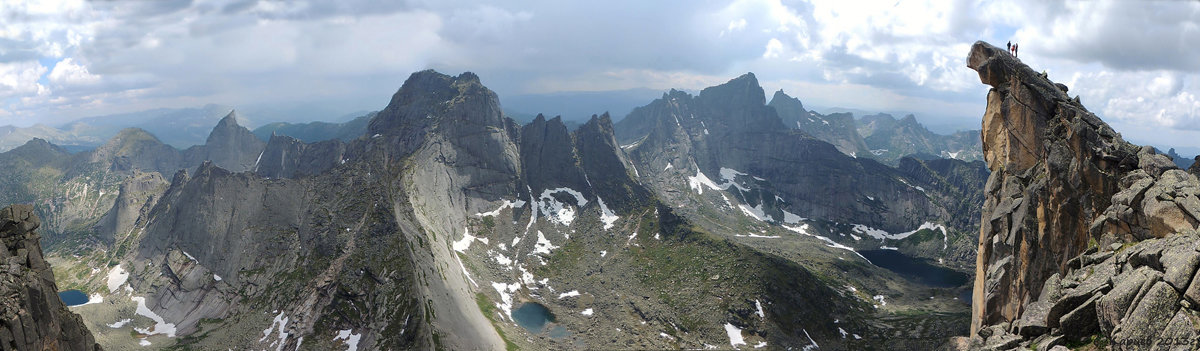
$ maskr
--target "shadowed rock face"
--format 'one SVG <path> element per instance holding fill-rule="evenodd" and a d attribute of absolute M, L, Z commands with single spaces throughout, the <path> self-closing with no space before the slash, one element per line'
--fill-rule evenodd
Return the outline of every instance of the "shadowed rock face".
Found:
<path fill-rule="evenodd" d="M 1198 259 L 1196 230 L 1200 213 L 1200 182 L 1150 147 L 1139 148 L 1124 141 L 1116 132 L 1081 105 L 1078 98 L 1068 98 L 1065 85 L 1054 83 L 1002 50 L 979 41 L 972 48 L 966 64 L 977 71 L 982 82 L 991 86 L 982 123 L 984 156 L 992 172 L 985 188 L 973 301 L 972 332 L 978 348 L 1007 349 L 1041 340 L 1040 348 L 1050 348 L 1046 340 L 1078 342 L 1099 333 L 1120 347 L 1149 347 L 1155 338 L 1195 338 L 1195 332 L 1175 331 L 1173 319 L 1185 320 L 1195 315 L 1195 301 L 1181 301 L 1195 275 Z"/>
<path fill-rule="evenodd" d="M 34 215 L 32 205 L 13 205 L 0 210 L 0 242 L 4 243 L 0 255 L 3 265 L 0 269 L 0 350 L 101 350 L 79 316 L 69 311 L 58 296 L 58 291 L 53 274 L 48 264 L 44 261 L 38 235 L 35 231 L 40 225 L 39 219 Z"/>

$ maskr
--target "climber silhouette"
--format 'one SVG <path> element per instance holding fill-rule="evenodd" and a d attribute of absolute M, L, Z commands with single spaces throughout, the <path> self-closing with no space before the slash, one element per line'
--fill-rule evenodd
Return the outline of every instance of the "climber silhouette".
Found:
<path fill-rule="evenodd" d="M 1006 46 L 1010 53 L 1011 55 L 1012 51 L 1012 44 L 1010 40 L 1008 43 L 1007 41 L 1007 46 Z"/>
<path fill-rule="evenodd" d="M 1013 44 L 1012 49 L 1014 58 L 1015 57 L 1019 57 L 1019 56 L 1018 52 L 1019 48 L 1018 44 Z"/>

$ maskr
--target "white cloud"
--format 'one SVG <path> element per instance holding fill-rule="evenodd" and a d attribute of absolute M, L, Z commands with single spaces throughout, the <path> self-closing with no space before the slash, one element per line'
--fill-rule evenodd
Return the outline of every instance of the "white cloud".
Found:
<path fill-rule="evenodd" d="M 0 63 L 0 98 L 31 95 L 38 96 L 47 94 L 48 90 L 38 82 L 42 74 L 46 72 L 47 68 L 36 62 L 30 62 L 9 63 Z"/>
<path fill-rule="evenodd" d="M 76 63 L 73 58 L 66 58 L 56 64 L 47 77 L 50 82 L 56 84 L 65 86 L 72 85 L 88 85 L 100 82 L 100 77 L 89 72 L 87 68 Z"/>
<path fill-rule="evenodd" d="M 1199 83 L 1195 77 L 1185 84 L 1184 79 L 1179 73 L 1167 71 L 1152 71 L 1118 72 L 1104 70 L 1097 72 L 1075 72 L 1067 83 L 1074 90 L 1070 92 L 1080 95 L 1083 103 L 1104 119 L 1125 124 L 1146 124 L 1161 127 L 1200 130 L 1200 100 L 1196 100 L 1199 94 L 1196 90 Z M 1138 133 L 1134 135 L 1143 139 L 1154 139 L 1150 136 Z"/>
<path fill-rule="evenodd" d="M 783 46 L 782 42 L 775 38 L 771 38 L 766 45 L 765 51 L 761 57 L 769 59 L 772 58 L 778 58 L 783 50 Z"/>

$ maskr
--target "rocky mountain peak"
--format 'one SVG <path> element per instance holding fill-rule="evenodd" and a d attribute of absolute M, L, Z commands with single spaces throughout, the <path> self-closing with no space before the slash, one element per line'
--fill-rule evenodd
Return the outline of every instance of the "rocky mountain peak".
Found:
<path fill-rule="evenodd" d="M 774 93 L 770 103 L 771 106 L 776 106 L 777 110 L 779 107 L 777 106 L 788 106 L 789 108 L 793 108 L 799 111 L 806 111 L 802 103 L 798 98 L 790 96 L 781 89 Z"/>
<path fill-rule="evenodd" d="M 207 144 L 219 143 L 242 136 L 242 131 L 249 132 L 248 130 L 238 124 L 236 111 L 230 111 L 226 116 L 222 118 L 212 130 L 206 140 Z"/>
<path fill-rule="evenodd" d="M 578 160 L 572 135 L 562 121 L 561 117 L 557 117 L 547 120 L 544 115 L 538 114 L 534 120 L 521 128 L 519 149 L 524 172 L 524 178 L 529 186 L 536 191 L 541 189 L 556 188 L 560 186 L 564 186 L 582 189 L 587 182 L 577 166 Z"/>
<path fill-rule="evenodd" d="M 237 115 L 236 110 L 232 110 L 221 119 L 220 119 L 217 125 L 218 128 L 224 127 L 229 128 L 239 126 L 237 120 L 238 116 Z"/>
<path fill-rule="evenodd" d="M 388 106 L 371 121 L 368 128 L 369 132 L 375 134 L 385 134 L 395 131 L 398 127 L 424 126 L 439 118 L 448 118 L 492 126 L 503 126 L 498 99 L 495 93 L 481 84 L 479 77 L 473 73 L 466 72 L 454 77 L 431 70 L 413 73 L 393 96 Z"/>
<path fill-rule="evenodd" d="M 978 343 L 993 349 L 1009 349 L 1043 336 L 1062 342 L 1079 343 L 1098 334 L 1118 345 L 1152 346 L 1153 340 L 1194 340 L 1198 332 L 1185 321 L 1196 313 L 1195 304 L 1181 302 L 1181 296 L 1200 289 L 1195 276 L 1200 257 L 1195 245 L 1200 216 L 1200 182 L 1150 147 L 1139 148 L 1124 141 L 1116 132 L 1066 93 L 1066 86 L 1049 80 L 1005 51 L 983 42 L 976 42 L 968 55 L 967 66 L 978 71 L 981 82 L 991 86 L 982 120 L 983 156 L 991 172 L 985 188 L 974 291 L 971 332 Z M 1038 348 L 1053 346 L 1043 341 Z"/>
<path fill-rule="evenodd" d="M 259 155 L 267 144 L 259 139 L 248 129 L 237 124 L 237 113 L 232 111 L 221 119 L 209 134 L 205 145 L 191 148 L 187 151 L 185 158 L 189 160 L 189 164 L 195 164 L 204 161 L 213 161 L 216 165 L 235 172 L 247 171 L 252 169 Z"/>
<path fill-rule="evenodd" d="M 22 145 L 10 151 L 15 155 L 20 155 L 25 158 L 36 164 L 44 164 L 52 162 L 59 158 L 69 154 L 67 151 L 40 138 L 34 138 Z"/>
<path fill-rule="evenodd" d="M 753 73 L 747 73 L 723 84 L 703 89 L 700 93 L 698 98 L 710 101 L 712 106 L 716 106 L 723 107 L 727 109 L 740 109 L 749 106 L 761 106 L 766 104 L 765 94 L 757 79 Z"/>

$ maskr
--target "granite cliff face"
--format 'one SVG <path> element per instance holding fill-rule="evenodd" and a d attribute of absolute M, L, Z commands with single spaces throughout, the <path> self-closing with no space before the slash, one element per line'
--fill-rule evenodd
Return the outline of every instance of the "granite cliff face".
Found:
<path fill-rule="evenodd" d="M 1107 342 L 1119 350 L 1195 345 L 1199 286 L 1194 278 L 1200 258 L 1196 229 L 1200 215 L 1200 182 L 1150 147 L 1135 147 L 1080 104 L 1078 97 L 1069 98 L 1067 86 L 1052 82 L 1004 51 L 979 41 L 971 49 L 966 64 L 977 71 L 982 82 L 991 86 L 982 123 L 984 158 L 992 172 L 986 186 L 977 260 L 972 325 L 976 348 L 1003 349 L 1034 345 L 1041 349 L 1064 343 Z"/>
<path fill-rule="evenodd" d="M 29 205 L 12 205 L 0 210 L 0 261 L 4 262 L 0 270 L 0 350 L 101 350 L 79 315 L 68 310 L 58 295 L 58 288 L 49 265 L 43 258 L 42 248 L 39 242 L 40 237 L 35 231 L 41 224 Z"/>

